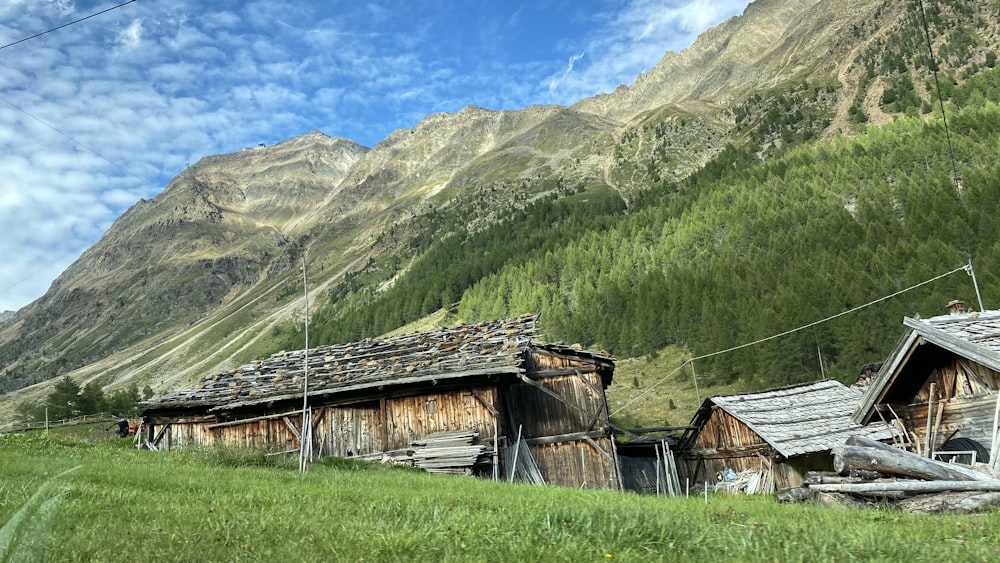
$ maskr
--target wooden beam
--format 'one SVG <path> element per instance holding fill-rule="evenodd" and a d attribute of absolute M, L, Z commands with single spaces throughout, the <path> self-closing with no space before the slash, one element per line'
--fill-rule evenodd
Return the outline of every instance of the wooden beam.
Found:
<path fill-rule="evenodd" d="M 582 412 L 584 412 L 580 406 L 570 402 L 560 395 L 538 383 L 539 382 L 534 381 L 523 374 L 518 374 L 518 379 L 527 384 L 534 387 L 568 406 Z"/>
<path fill-rule="evenodd" d="M 608 460 L 612 463 L 615 463 L 615 458 L 609 453 L 599 446 L 591 437 L 588 436 L 584 438 L 588 443 Z"/>
<path fill-rule="evenodd" d="M 704 448 L 695 450 L 691 450 L 686 453 L 685 457 L 692 459 L 718 459 L 730 457 L 741 457 L 762 454 L 770 454 L 774 450 L 767 443 L 750 445 L 739 446 L 728 448 Z M 769 455 L 764 456 L 769 458 Z"/>
<path fill-rule="evenodd" d="M 591 431 L 587 432 L 580 432 L 558 435 L 523 439 L 521 440 L 530 446 L 556 444 L 574 441 L 586 440 L 590 440 L 594 438 L 604 438 L 606 434 L 602 431 Z"/>
<path fill-rule="evenodd" d="M 303 413 L 301 408 L 296 410 L 280 413 L 265 415 L 250 418 L 228 421 L 209 425 L 205 428 L 211 429 L 238 425 L 251 422 L 256 422 L 262 420 L 286 417 L 290 415 L 295 415 Z"/>
<path fill-rule="evenodd" d="M 584 378 L 584 373 L 589 373 L 595 370 L 575 370 L 575 373 L 580 380 L 585 386 L 591 390 L 595 398 L 603 398 L 603 394 L 601 391 L 601 389 L 594 385 L 585 377 Z"/>
<path fill-rule="evenodd" d="M 493 415 L 495 419 L 499 419 L 499 413 L 495 407 L 484 399 L 474 388 L 470 388 L 469 390 L 472 395 Z"/>
<path fill-rule="evenodd" d="M 600 418 L 600 417 L 606 410 L 606 400 L 603 396 L 601 399 L 601 403 L 594 414 L 592 416 L 587 426 L 587 430 L 589 431 L 593 430 L 595 425 Z"/>
<path fill-rule="evenodd" d="M 382 444 L 380 449 L 385 450 L 388 446 L 388 420 L 387 401 L 384 397 L 380 399 L 380 415 L 381 437 Z"/>
<path fill-rule="evenodd" d="M 542 379 L 551 377 L 568 376 L 585 373 L 594 373 L 598 371 L 595 366 L 578 366 L 580 367 L 554 368 L 543 369 L 529 372 L 525 375 L 533 379 Z"/>
<path fill-rule="evenodd" d="M 864 483 L 810 484 L 808 489 L 823 492 L 864 493 L 885 492 L 900 492 L 927 493 L 951 491 L 1000 491 L 1000 480 L 988 481 L 911 481 L 880 482 Z"/>
<path fill-rule="evenodd" d="M 168 424 L 163 425 L 161 429 L 157 433 L 154 438 L 152 442 L 153 445 L 158 445 L 163 436 L 165 432 L 170 426 L 169 422 Z"/>
<path fill-rule="evenodd" d="M 302 440 L 300 432 L 286 415 L 283 419 L 286 424 L 291 431 L 297 439 L 301 442 Z"/>

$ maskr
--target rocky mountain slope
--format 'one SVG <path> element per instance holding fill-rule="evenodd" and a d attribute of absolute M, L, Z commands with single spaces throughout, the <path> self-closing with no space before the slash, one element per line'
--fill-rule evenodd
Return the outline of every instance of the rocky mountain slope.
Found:
<path fill-rule="evenodd" d="M 96 380 L 111 388 L 133 381 L 161 390 L 201 377 L 266 344 L 274 326 L 302 312 L 302 263 L 307 264 L 312 300 L 324 298 L 332 287 L 371 263 L 393 261 L 406 267 L 431 216 L 440 224 L 472 228 L 498 221 L 506 212 L 543 195 L 562 196 L 566 185 L 601 184 L 619 192 L 627 201 L 653 184 L 687 177 L 730 143 L 751 147 L 763 157 L 784 143 L 849 132 L 865 122 L 891 115 L 878 101 L 897 81 L 883 60 L 894 35 L 912 35 L 914 5 L 866 0 L 756 0 L 742 14 L 704 33 L 689 50 L 670 54 L 632 84 L 567 107 L 535 106 L 518 111 L 493 111 L 469 106 L 457 113 L 430 115 L 412 129 L 397 131 L 371 149 L 314 132 L 265 148 L 209 157 L 181 172 L 155 200 L 138 202 L 54 282 L 46 294 L 0 325 L 0 418 L 16 402 L 42 396 L 53 378 L 69 373 L 82 382 Z M 938 16 L 976 18 L 977 45 L 968 61 L 981 60 L 996 41 L 996 7 L 956 1 Z M 929 77 L 911 53 L 906 68 Z M 947 44 L 948 24 L 942 24 L 937 47 Z"/>

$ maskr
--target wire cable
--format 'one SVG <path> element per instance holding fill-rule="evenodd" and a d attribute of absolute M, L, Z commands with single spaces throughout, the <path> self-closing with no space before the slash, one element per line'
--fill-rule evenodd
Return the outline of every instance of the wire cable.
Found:
<path fill-rule="evenodd" d="M 82 143 L 39 117 L 16 105 L 1 96 L 0 101 L 1 101 L 16 110 L 33 119 L 49 129 L 55 132 L 89 153 L 103 160 L 121 171 L 125 174 L 141 182 L 145 185 L 155 190 L 161 189 L 148 180 L 139 176 L 117 163 L 93 149 Z"/>
<path fill-rule="evenodd" d="M 84 17 L 61 25 L 25 38 L 0 46 L 0 50 L 8 48 L 44 35 L 67 27 L 84 21 L 130 4 L 137 0 L 129 0 L 127 1 L 112 7 L 92 14 Z"/>
<path fill-rule="evenodd" d="M 807 329 L 876 304 L 961 271 L 971 272 L 971 262 L 968 264 L 891 294 L 814 322 L 770 336 L 715 352 L 694 357 L 681 364 L 673 371 L 653 384 L 645 391 L 625 404 L 616 409 L 610 416 L 617 414 L 643 397 L 671 376 L 690 364 L 692 368 L 692 375 L 695 360 L 704 359 L 756 345 Z"/>

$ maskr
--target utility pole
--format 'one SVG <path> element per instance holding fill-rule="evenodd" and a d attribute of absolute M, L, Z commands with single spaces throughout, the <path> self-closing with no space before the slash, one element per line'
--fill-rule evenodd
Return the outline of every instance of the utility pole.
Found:
<path fill-rule="evenodd" d="M 308 398 L 309 352 L 309 301 L 305 255 L 302 257 L 302 270 L 304 290 L 305 310 L 305 338 L 304 363 L 302 422 L 300 432 L 300 455 L 299 464 L 301 474 L 306 471 L 308 460 L 311 455 L 311 422 L 308 410 Z"/>

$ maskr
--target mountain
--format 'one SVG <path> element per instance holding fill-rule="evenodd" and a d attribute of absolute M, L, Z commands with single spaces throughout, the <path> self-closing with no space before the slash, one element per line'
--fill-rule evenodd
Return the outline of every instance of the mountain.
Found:
<path fill-rule="evenodd" d="M 429 115 L 412 129 L 396 131 L 372 148 L 314 132 L 267 147 L 208 157 L 184 170 L 154 200 L 138 202 L 54 282 L 47 293 L 0 325 L 0 418 L 17 403 L 43 397 L 52 379 L 65 374 L 113 388 L 133 382 L 163 390 L 195 380 L 207 373 L 300 343 L 303 285 L 301 265 L 305 263 L 318 334 L 331 338 L 375 336 L 437 308 L 455 307 L 469 315 L 499 314 L 502 304 L 483 304 L 485 286 L 513 296 L 520 290 L 496 285 L 513 272 L 546 280 L 545 257 L 551 266 L 588 245 L 598 249 L 570 267 L 584 275 L 572 288 L 536 282 L 529 287 L 551 293 L 513 301 L 548 306 L 548 337 L 603 345 L 611 341 L 600 331 L 641 332 L 634 316 L 611 314 L 587 321 L 572 311 L 600 295 L 593 309 L 606 309 L 610 293 L 600 286 L 601 265 L 616 262 L 600 248 L 627 217 L 660 212 L 674 215 L 659 226 L 662 233 L 703 212 L 706 226 L 716 219 L 703 207 L 724 190 L 728 171 L 781 162 L 798 147 L 849 137 L 905 117 L 933 121 L 933 68 L 939 68 L 949 95 L 995 63 L 999 14 L 992 4 L 957 0 L 928 6 L 926 21 L 939 60 L 929 61 L 922 39 L 924 24 L 917 5 L 866 0 L 756 0 L 740 15 L 704 33 L 688 50 L 669 54 L 631 85 L 566 106 L 533 106 L 517 111 L 493 111 L 470 106 L 458 112 Z M 650 346 L 690 341 L 676 334 L 668 338 L 635 336 L 615 354 L 649 353 Z M 726 228 L 705 236 L 704 249 L 751 218 L 728 215 Z M 663 246 L 648 230 L 643 239 L 620 244 Z M 761 331 L 781 323 L 768 318 Z"/>

